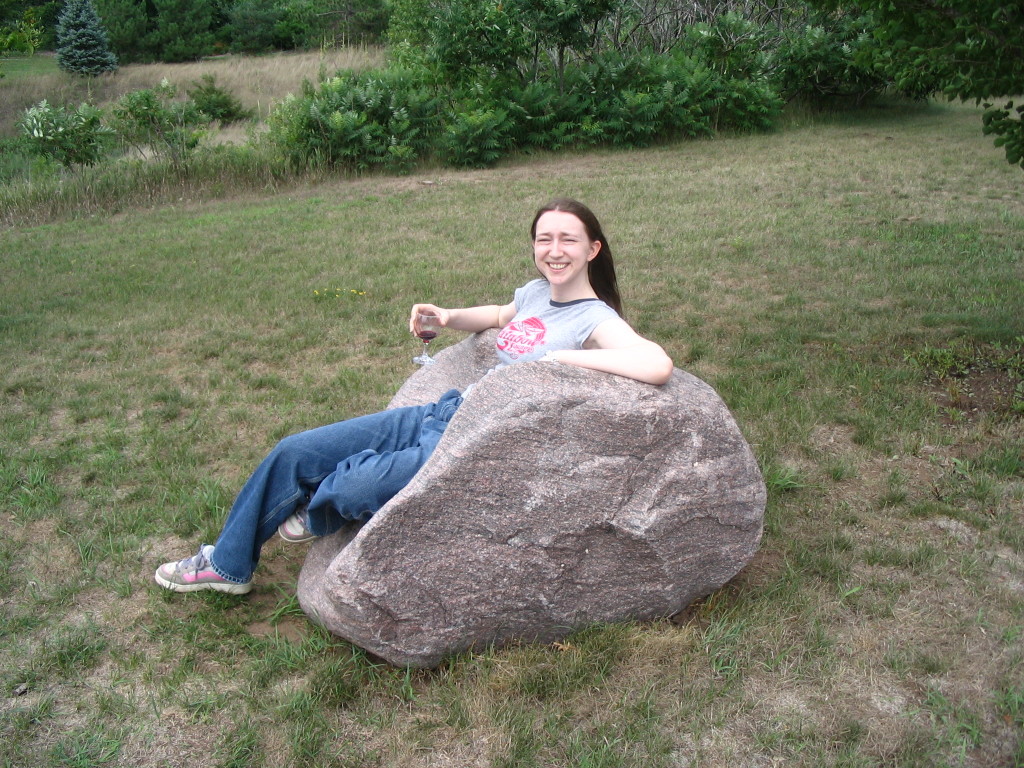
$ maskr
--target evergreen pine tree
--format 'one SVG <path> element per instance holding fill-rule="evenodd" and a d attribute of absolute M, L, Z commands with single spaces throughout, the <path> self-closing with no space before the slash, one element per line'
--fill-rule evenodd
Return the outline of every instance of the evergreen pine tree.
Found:
<path fill-rule="evenodd" d="M 146 10 L 146 3 L 138 0 L 92 0 L 106 30 L 110 45 L 121 64 L 149 60 L 153 58 L 145 47 L 144 42 L 148 29 L 149 21 Z"/>
<path fill-rule="evenodd" d="M 91 0 L 68 0 L 58 19 L 56 39 L 57 45 L 57 63 L 62 70 L 72 73 L 93 76 L 118 69 L 117 56 L 111 51 L 107 34 Z"/>
<path fill-rule="evenodd" d="M 214 3 L 210 0 L 152 0 L 152 4 L 156 11 L 155 27 L 147 36 L 146 42 L 156 53 L 161 62 L 180 62 L 198 59 L 212 52 L 215 40 L 212 30 Z"/>

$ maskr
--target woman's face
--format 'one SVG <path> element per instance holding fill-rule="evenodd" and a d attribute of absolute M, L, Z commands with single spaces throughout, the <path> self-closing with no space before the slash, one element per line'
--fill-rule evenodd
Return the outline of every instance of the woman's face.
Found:
<path fill-rule="evenodd" d="M 584 283 L 589 285 L 588 264 L 600 251 L 601 243 L 590 239 L 582 221 L 573 214 L 561 211 L 547 211 L 537 221 L 534 238 L 534 257 L 537 268 L 553 287 L 569 288 Z"/>

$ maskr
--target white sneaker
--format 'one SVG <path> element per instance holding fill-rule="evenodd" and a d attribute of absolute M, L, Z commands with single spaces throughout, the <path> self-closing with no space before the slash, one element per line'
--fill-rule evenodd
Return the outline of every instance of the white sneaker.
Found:
<path fill-rule="evenodd" d="M 306 520 L 306 510 L 302 509 L 289 517 L 279 526 L 278 531 L 279 535 L 285 540 L 292 543 L 302 543 L 318 537 L 315 534 L 311 533 L 307 527 Z"/>
<path fill-rule="evenodd" d="M 196 555 L 181 560 L 165 563 L 158 568 L 155 574 L 155 580 L 161 587 L 178 592 L 190 592 L 208 589 L 233 594 L 247 594 L 251 589 L 251 582 L 238 583 L 229 581 L 220 576 L 213 570 L 210 558 L 214 549 L 213 545 L 202 545 Z"/>

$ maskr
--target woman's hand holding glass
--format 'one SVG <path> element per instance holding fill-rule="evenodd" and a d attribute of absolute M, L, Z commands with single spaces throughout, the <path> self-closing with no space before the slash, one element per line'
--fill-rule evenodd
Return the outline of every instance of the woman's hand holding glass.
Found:
<path fill-rule="evenodd" d="M 421 340 L 423 344 L 422 353 L 413 358 L 413 362 L 422 365 L 429 365 L 436 361 L 429 355 L 428 346 L 430 341 L 437 336 L 438 331 L 447 323 L 447 311 L 434 305 L 418 304 L 413 307 L 410 319 L 410 331 Z"/>

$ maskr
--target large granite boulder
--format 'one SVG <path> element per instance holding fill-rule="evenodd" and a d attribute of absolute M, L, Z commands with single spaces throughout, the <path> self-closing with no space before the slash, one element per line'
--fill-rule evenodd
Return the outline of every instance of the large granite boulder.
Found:
<path fill-rule="evenodd" d="M 414 479 L 366 524 L 313 542 L 299 577 L 298 596 L 305 613 L 330 631 L 397 665 L 434 666 L 457 651 L 518 640 L 550 642 L 590 623 L 648 619 L 671 615 L 723 585 L 748 563 L 760 544 L 766 492 L 756 461 L 724 403 L 706 383 L 678 369 L 662 388 L 556 363 L 519 364 L 489 373 L 469 392 L 434 454 Z M 473 336 L 439 353 L 437 364 L 417 371 L 398 392 L 390 407 L 431 401 L 451 387 L 464 388 L 495 364 L 493 332 Z"/>

